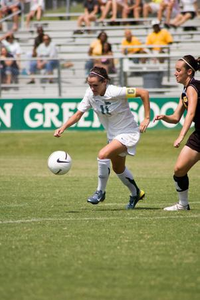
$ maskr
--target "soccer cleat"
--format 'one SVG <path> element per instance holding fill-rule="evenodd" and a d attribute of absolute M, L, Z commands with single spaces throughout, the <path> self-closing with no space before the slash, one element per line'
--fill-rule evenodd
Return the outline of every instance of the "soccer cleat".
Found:
<path fill-rule="evenodd" d="M 127 204 L 126 209 L 134 209 L 138 201 L 143 199 L 145 196 L 145 192 L 142 190 L 138 190 L 138 192 L 137 196 L 130 196 L 130 199 L 128 205 Z"/>
<path fill-rule="evenodd" d="M 100 203 L 98 202 L 103 202 L 105 200 L 105 196 L 106 192 L 102 192 L 100 189 L 100 191 L 96 191 L 90 198 L 88 198 L 87 202 L 88 202 L 95 205 L 96 204 Z"/>
<path fill-rule="evenodd" d="M 177 211 L 186 210 L 190 210 L 190 208 L 189 204 L 184 206 L 178 203 L 174 204 L 173 206 L 165 207 L 164 210 L 167 211 Z"/>

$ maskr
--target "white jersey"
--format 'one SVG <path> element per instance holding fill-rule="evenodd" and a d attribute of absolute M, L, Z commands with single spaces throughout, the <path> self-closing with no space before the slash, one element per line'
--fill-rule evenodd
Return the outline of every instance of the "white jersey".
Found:
<path fill-rule="evenodd" d="M 110 141 L 116 136 L 120 134 L 133 133 L 138 126 L 130 109 L 129 104 L 127 98 L 135 97 L 136 93 L 136 89 L 134 88 L 119 87 L 108 84 L 105 93 L 102 97 L 101 95 L 95 96 L 90 88 L 90 86 L 86 91 L 84 97 L 78 106 L 78 111 L 85 112 L 92 108 L 97 115 L 101 123 L 107 132 L 107 136 Z"/>

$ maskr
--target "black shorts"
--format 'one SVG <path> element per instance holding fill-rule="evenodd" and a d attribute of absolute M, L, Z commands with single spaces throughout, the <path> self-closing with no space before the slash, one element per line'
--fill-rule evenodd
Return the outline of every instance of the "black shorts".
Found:
<path fill-rule="evenodd" d="M 196 16 L 196 12 L 192 11 L 185 11 L 180 13 L 183 15 L 190 13 L 191 17 L 191 19 L 194 19 Z"/>
<path fill-rule="evenodd" d="M 198 152 L 200 152 L 200 131 L 195 130 L 189 137 L 186 143 L 187 146 L 194 150 Z"/>

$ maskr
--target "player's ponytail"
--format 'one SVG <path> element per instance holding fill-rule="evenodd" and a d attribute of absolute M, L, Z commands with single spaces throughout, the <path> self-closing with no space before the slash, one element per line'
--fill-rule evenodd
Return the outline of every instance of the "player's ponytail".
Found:
<path fill-rule="evenodd" d="M 200 57 L 198 57 L 196 61 L 197 61 L 197 71 L 200 71 Z"/>

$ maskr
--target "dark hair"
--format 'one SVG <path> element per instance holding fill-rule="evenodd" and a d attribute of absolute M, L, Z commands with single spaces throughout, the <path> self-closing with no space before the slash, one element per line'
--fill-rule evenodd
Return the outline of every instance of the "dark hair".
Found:
<path fill-rule="evenodd" d="M 11 38 L 15 39 L 13 34 L 12 33 L 10 34 L 6 37 L 6 41 L 7 41 Z"/>
<path fill-rule="evenodd" d="M 110 43 L 109 42 L 105 42 L 103 45 L 102 53 L 104 54 L 105 53 L 104 48 L 105 45 L 108 45 L 108 51 L 111 52 L 112 52 L 112 47 Z"/>
<path fill-rule="evenodd" d="M 97 38 L 100 39 L 102 34 L 106 36 L 106 41 L 108 38 L 108 37 L 105 31 L 101 31 L 98 35 Z"/>
<path fill-rule="evenodd" d="M 88 76 L 91 77 L 98 77 L 99 79 L 99 81 L 104 82 L 106 80 L 110 80 L 110 79 L 107 72 L 105 68 L 96 66 L 94 67 L 90 70 L 90 72 Z"/>
<path fill-rule="evenodd" d="M 183 56 L 184 57 L 180 59 L 178 59 L 184 61 L 186 70 L 191 69 L 192 69 L 193 73 L 195 73 L 195 72 L 200 70 L 200 57 L 196 59 L 191 55 L 187 55 Z"/>

